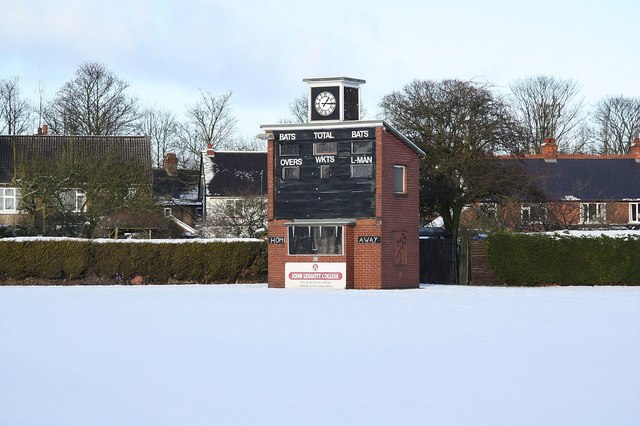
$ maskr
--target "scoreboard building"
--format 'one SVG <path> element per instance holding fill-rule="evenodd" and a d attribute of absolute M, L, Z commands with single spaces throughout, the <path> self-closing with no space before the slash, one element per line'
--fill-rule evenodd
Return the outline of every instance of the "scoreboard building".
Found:
<path fill-rule="evenodd" d="M 309 86 L 309 122 L 304 124 L 261 125 L 268 143 L 268 222 L 269 262 L 268 283 L 271 288 L 304 288 L 369 289 L 416 288 L 419 284 L 419 160 L 425 154 L 417 146 L 382 120 L 360 121 L 360 86 L 365 80 L 342 77 L 305 79 Z"/>

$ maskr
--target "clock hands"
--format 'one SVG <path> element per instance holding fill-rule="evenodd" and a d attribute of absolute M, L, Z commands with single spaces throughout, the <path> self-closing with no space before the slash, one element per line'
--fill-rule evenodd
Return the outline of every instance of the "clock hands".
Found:
<path fill-rule="evenodd" d="M 316 111 L 323 116 L 327 116 L 333 113 L 336 107 L 337 101 L 332 93 L 324 91 L 317 95 L 315 102 Z"/>

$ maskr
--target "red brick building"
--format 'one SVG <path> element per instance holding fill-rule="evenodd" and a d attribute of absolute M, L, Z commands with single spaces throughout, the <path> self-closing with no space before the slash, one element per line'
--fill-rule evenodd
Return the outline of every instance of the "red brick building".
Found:
<path fill-rule="evenodd" d="M 304 124 L 262 125 L 268 140 L 268 176 L 269 287 L 298 287 L 371 289 L 394 288 L 416 288 L 419 284 L 418 234 L 419 226 L 419 160 L 424 154 L 417 146 L 383 121 L 359 121 L 359 85 L 365 81 L 347 78 L 305 79 L 309 86 L 309 122 Z"/>

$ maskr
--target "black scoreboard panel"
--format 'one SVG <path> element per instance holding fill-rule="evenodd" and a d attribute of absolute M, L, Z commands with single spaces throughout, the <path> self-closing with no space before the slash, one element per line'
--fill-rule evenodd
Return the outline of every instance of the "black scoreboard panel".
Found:
<path fill-rule="evenodd" d="M 353 129 L 335 129 L 280 132 L 274 132 L 275 141 L 274 182 L 274 214 L 276 219 L 325 219 L 375 217 L 376 164 L 375 151 L 375 128 L 355 128 Z"/>
<path fill-rule="evenodd" d="M 344 87 L 344 120 L 347 121 L 359 120 L 359 89 L 348 87 Z"/>

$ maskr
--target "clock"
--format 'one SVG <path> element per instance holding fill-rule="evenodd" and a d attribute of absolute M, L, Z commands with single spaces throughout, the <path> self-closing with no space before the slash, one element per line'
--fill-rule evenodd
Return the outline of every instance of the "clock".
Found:
<path fill-rule="evenodd" d="M 322 91 L 316 96 L 314 105 L 316 112 L 322 116 L 329 116 L 335 111 L 337 104 L 335 96 L 331 92 L 327 91 Z"/>

